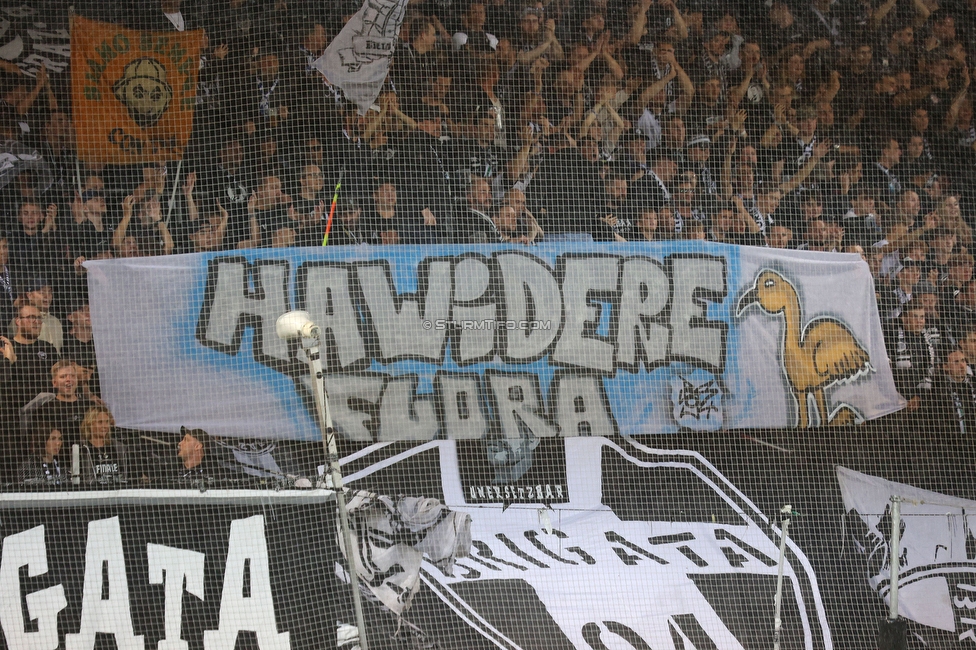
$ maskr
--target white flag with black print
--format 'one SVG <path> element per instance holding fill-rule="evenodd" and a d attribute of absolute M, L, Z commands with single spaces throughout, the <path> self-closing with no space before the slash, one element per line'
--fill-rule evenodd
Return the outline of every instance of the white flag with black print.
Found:
<path fill-rule="evenodd" d="M 366 0 L 358 12 L 354 15 L 330 44 L 323 55 L 311 65 L 318 70 L 327 78 L 330 83 L 341 88 L 347 98 L 358 106 L 360 113 L 364 114 L 377 98 L 388 73 L 406 8 L 407 0 Z"/>
<path fill-rule="evenodd" d="M 846 510 L 845 529 L 855 548 L 867 558 L 868 582 L 885 601 L 889 601 L 891 589 L 890 542 L 892 526 L 891 500 L 893 496 L 901 499 L 898 595 L 898 615 L 927 627 L 951 633 L 959 642 L 976 642 L 976 600 L 976 539 L 974 535 L 976 502 L 945 495 L 838 467 L 837 475 Z"/>

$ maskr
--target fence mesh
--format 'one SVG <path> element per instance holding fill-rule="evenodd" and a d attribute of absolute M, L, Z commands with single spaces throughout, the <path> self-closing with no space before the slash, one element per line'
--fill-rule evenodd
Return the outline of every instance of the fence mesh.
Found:
<path fill-rule="evenodd" d="M 976 129 L 970 87 L 976 4 L 965 0 L 706 2 L 699 0 L 199 0 L 29 0 L 0 7 L 0 383 L 2 554 L 0 564 L 0 644 L 7 648 L 540 648 L 883 648 L 900 615 L 908 648 L 967 647 L 976 639 L 976 495 L 971 482 L 976 409 L 976 288 L 973 247 Z"/>

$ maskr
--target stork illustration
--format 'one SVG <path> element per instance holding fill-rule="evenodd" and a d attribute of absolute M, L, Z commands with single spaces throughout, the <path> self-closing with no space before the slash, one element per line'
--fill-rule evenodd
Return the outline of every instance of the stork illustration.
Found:
<path fill-rule="evenodd" d="M 875 370 L 870 363 L 870 356 L 846 326 L 833 318 L 825 317 L 814 318 L 801 329 L 802 315 L 796 288 L 779 273 L 763 269 L 759 274 L 752 288 L 739 298 L 736 310 L 738 318 L 753 304 L 757 304 L 762 310 L 771 315 L 783 314 L 784 328 L 781 352 L 784 371 L 797 404 L 797 427 L 810 428 L 808 396 L 813 393 L 821 425 L 841 426 L 852 423 L 858 415 L 850 407 L 844 406 L 831 417 L 824 394 L 825 389 L 837 383 L 846 383 Z"/>

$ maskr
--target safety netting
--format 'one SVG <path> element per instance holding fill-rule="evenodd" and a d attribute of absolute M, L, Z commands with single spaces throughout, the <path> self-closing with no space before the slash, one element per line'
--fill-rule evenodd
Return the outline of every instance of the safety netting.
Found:
<path fill-rule="evenodd" d="M 976 212 L 976 137 L 969 65 L 976 40 L 976 4 L 962 0 L 773 0 L 769 2 L 678 0 L 158 0 L 31 0 L 0 6 L 0 423 L 0 646 L 12 649 L 463 648 L 548 649 L 964 648 L 976 641 L 976 450 L 976 284 L 972 249 Z"/>

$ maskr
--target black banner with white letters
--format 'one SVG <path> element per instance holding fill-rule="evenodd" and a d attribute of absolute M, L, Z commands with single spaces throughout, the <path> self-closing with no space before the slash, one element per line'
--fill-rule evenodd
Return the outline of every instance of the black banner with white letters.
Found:
<path fill-rule="evenodd" d="M 877 640 L 877 622 L 887 615 L 879 559 L 863 542 L 886 536 L 880 506 L 857 505 L 857 517 L 849 514 L 835 466 L 968 500 L 965 509 L 976 499 L 966 458 L 947 458 L 932 475 L 910 453 L 918 448 L 918 436 L 890 420 L 852 430 L 817 430 L 813 436 L 793 431 L 755 431 L 740 437 L 723 432 L 657 437 L 654 448 L 620 438 L 545 439 L 537 445 L 503 445 L 494 440 L 340 446 L 347 486 L 382 494 L 431 497 L 472 518 L 470 557 L 459 557 L 449 575 L 426 561 L 421 567 L 421 586 L 408 607 L 398 635 L 396 617 L 368 598 L 363 599 L 371 649 L 404 650 L 422 645 L 446 649 L 534 648 L 771 648 L 779 534 L 777 512 L 787 503 L 795 509 L 786 555 L 782 648 L 870 648 Z M 339 552 L 333 494 L 319 490 L 210 490 L 0 493 L 0 648 L 213 650 L 332 648 L 337 625 L 356 622 Z M 911 519 L 906 537 L 906 570 L 924 567 L 933 574 L 909 577 L 935 594 L 936 578 L 971 570 L 973 551 L 966 532 L 941 509 L 939 517 Z M 959 591 L 957 603 L 930 598 L 929 617 L 910 620 L 913 638 L 954 648 L 969 644 L 968 603 Z M 954 608 L 962 612 L 958 620 L 932 618 Z M 917 544 L 939 534 L 938 545 Z M 971 583 L 957 575 L 953 587 Z"/>
<path fill-rule="evenodd" d="M 0 565 L 0 621 L 6 648 L 111 648 L 129 649 L 226 648 L 322 648 L 323 629 L 333 633 L 345 591 L 335 577 L 336 543 L 332 494 L 318 491 L 265 493 L 126 491 L 125 495 L 84 493 L 66 494 L 4 495 L 2 517 L 3 544 Z"/>

